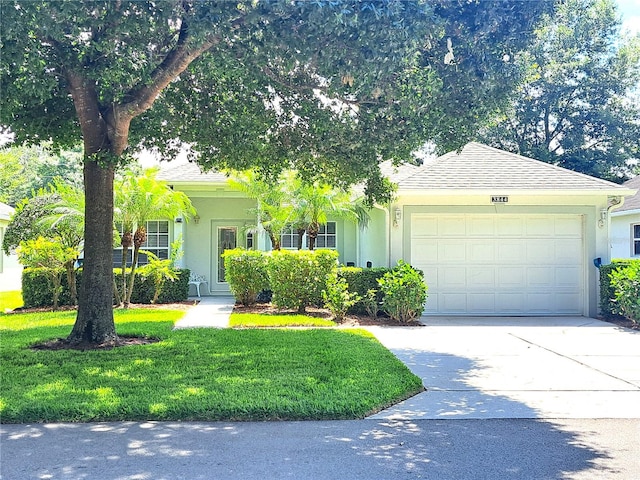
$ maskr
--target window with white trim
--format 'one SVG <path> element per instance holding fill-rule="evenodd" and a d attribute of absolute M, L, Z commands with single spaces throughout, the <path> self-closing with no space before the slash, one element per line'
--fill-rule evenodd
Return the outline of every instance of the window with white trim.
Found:
<path fill-rule="evenodd" d="M 640 224 L 636 224 L 632 225 L 632 252 L 634 256 L 640 256 Z"/>
<path fill-rule="evenodd" d="M 160 221 L 150 221 L 146 222 L 147 238 L 145 243 L 141 246 L 141 250 L 149 251 L 161 259 L 168 259 L 170 254 L 169 229 L 169 222 L 165 220 Z M 114 267 L 121 267 L 122 263 L 122 246 L 113 249 L 113 259 Z M 138 260 L 138 265 L 144 265 L 148 263 L 147 255 L 140 253 Z M 127 251 L 127 266 L 131 266 L 133 255 L 133 246 Z M 122 225 L 115 225 L 119 232 L 122 236 Z"/>
<path fill-rule="evenodd" d="M 315 248 L 332 249 L 336 249 L 337 245 L 337 224 L 333 220 L 324 225 L 320 225 L 319 231 L 316 240 Z M 281 232 L 281 249 L 298 249 L 298 241 L 299 237 L 296 229 L 289 227 Z M 302 249 L 308 248 L 308 237 L 305 232 L 302 239 Z"/>

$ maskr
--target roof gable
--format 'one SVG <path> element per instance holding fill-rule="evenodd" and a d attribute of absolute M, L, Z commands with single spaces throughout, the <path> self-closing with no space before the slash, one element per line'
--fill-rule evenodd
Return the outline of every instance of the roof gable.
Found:
<path fill-rule="evenodd" d="M 627 189 L 617 184 L 526 157 L 501 150 L 471 141 L 459 152 L 451 152 L 427 162 L 412 175 L 403 179 L 398 182 L 400 190 L 424 190 L 497 191 L 502 192 L 527 190 L 538 191 L 619 191 L 621 196 L 629 193 Z"/>
<path fill-rule="evenodd" d="M 614 210 L 614 213 L 619 212 L 632 211 L 640 210 L 640 175 L 639 175 L 622 184 L 626 187 L 638 190 L 635 195 L 625 198 L 624 204 L 618 209 Z"/>
<path fill-rule="evenodd" d="M 194 162 L 190 162 L 173 165 L 161 165 L 161 169 L 156 178 L 167 182 L 186 183 L 197 183 L 226 184 L 227 180 L 227 176 L 223 173 L 214 170 L 206 172 L 203 172 L 199 165 Z"/>

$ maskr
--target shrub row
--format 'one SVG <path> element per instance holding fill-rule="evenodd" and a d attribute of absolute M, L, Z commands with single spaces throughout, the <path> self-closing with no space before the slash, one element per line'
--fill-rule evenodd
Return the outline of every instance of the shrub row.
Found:
<path fill-rule="evenodd" d="M 22 292 L 25 308 L 48 307 L 53 305 L 53 292 L 45 274 L 40 268 L 25 268 L 22 274 Z M 190 269 L 178 269 L 178 280 L 172 282 L 168 280 L 163 286 L 157 303 L 170 303 L 183 301 L 188 298 Z M 152 279 L 144 275 L 144 270 L 140 269 L 135 279 L 131 302 L 144 304 L 150 303 L 154 296 L 155 288 Z M 71 299 L 65 273 L 62 277 L 62 291 L 59 298 L 59 305 L 71 305 Z M 121 283 L 121 273 L 119 269 L 114 270 L 117 285 Z M 82 277 L 82 269 L 77 271 L 77 283 L 79 292 Z"/>
<path fill-rule="evenodd" d="M 337 268 L 338 253 L 331 250 L 299 251 L 276 251 L 268 253 L 238 248 L 224 252 L 225 275 L 236 301 L 248 305 L 256 302 L 261 291 L 268 290 L 272 293 L 271 301 L 278 308 L 295 309 L 302 313 L 307 306 L 327 306 L 338 320 L 346 313 L 366 313 L 374 317 L 381 310 L 391 317 L 401 322 L 407 322 L 417 317 L 422 313 L 426 296 L 426 289 L 421 272 L 402 262 L 393 269 L 384 268 L 366 269 L 351 267 Z"/>

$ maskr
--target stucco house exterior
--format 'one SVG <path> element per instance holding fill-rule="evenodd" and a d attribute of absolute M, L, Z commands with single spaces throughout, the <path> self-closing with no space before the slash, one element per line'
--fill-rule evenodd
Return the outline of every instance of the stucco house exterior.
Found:
<path fill-rule="evenodd" d="M 609 261 L 608 205 L 636 192 L 632 189 L 476 143 L 470 143 L 461 150 L 428 160 L 421 166 L 384 167 L 385 174 L 398 185 L 396 200 L 389 206 L 378 206 L 370 212 L 371 218 L 366 229 L 338 220 L 330 221 L 319 237 L 318 247 L 337 248 L 341 263 L 359 266 L 394 266 L 401 259 L 424 271 L 428 292 L 425 315 L 517 316 L 522 315 L 597 315 L 598 272 L 593 260 Z M 224 249 L 240 246 L 267 250 L 270 244 L 265 236 L 247 233 L 245 227 L 256 222 L 249 212 L 255 202 L 228 187 L 225 176 L 219 173 L 202 173 L 195 164 L 164 167 L 157 177 L 190 196 L 199 216 L 187 223 L 181 219 L 168 223 L 166 236 L 170 242 L 182 234 L 184 254 L 182 264 L 196 273 L 209 279 L 209 295 L 226 294 L 228 289 L 220 256 Z"/>
<path fill-rule="evenodd" d="M 624 198 L 623 202 L 612 209 L 610 221 L 611 235 L 611 258 L 640 258 L 640 193 L 636 193 L 635 195 Z M 640 190 L 640 176 L 637 176 L 623 184 L 626 187 L 636 190 Z"/>
<path fill-rule="evenodd" d="M 22 268 L 15 254 L 7 255 L 0 249 L 0 291 L 20 290 Z M 2 243 L 7 226 L 14 211 L 12 207 L 0 202 L 0 246 Z"/>

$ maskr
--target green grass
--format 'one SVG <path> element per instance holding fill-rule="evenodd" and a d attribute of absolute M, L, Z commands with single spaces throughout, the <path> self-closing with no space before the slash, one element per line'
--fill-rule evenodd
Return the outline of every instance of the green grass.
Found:
<path fill-rule="evenodd" d="M 21 290 L 17 290 L 13 291 L 0 291 L 0 314 L 4 313 L 7 310 L 12 310 L 23 305 L 24 303 L 22 297 Z"/>
<path fill-rule="evenodd" d="M 362 330 L 315 329 L 296 330 L 274 329 L 208 329 L 172 330 L 173 324 L 183 311 L 142 310 L 116 311 L 117 330 L 121 335 L 142 335 L 160 338 L 158 343 L 97 351 L 46 351 L 29 349 L 33 343 L 67 336 L 75 319 L 75 312 L 13 314 L 0 316 L 0 420 L 4 423 L 129 420 L 211 420 L 339 419 L 360 418 L 422 390 L 421 380 L 415 376 L 370 334 Z"/>
<path fill-rule="evenodd" d="M 231 313 L 229 325 L 232 327 L 242 327 L 246 328 L 263 327 L 331 327 L 336 326 L 336 322 L 322 318 L 313 317 L 305 315 L 287 315 L 248 313 Z"/>

